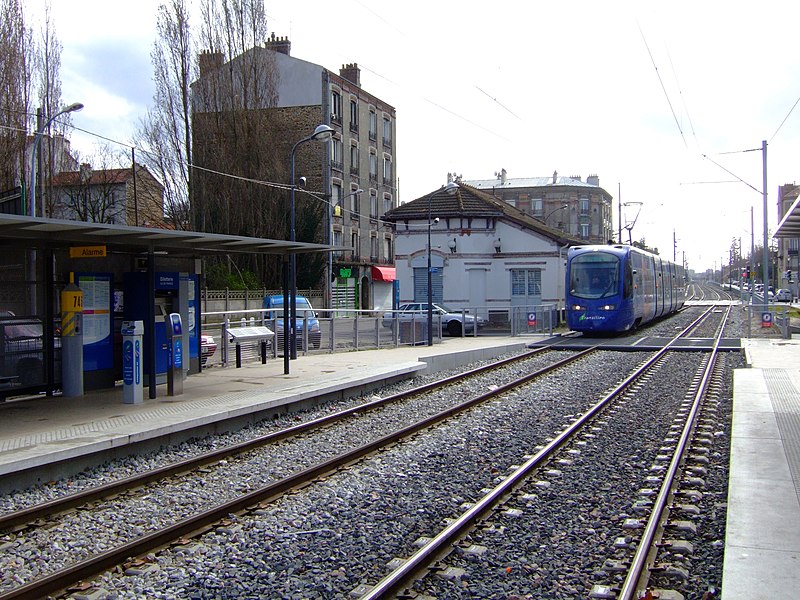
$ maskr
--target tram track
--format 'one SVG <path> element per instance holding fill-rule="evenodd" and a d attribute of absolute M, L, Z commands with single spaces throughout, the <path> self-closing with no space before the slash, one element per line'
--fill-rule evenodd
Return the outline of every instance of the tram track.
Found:
<path fill-rule="evenodd" d="M 249 493 L 216 508 L 216 515 L 209 513 L 187 519 L 172 528 L 141 537 L 130 544 L 116 549 L 113 556 L 109 553 L 75 564 L 60 575 L 54 574 L 33 582 L 39 587 L 36 591 L 30 585 L 22 586 L 0 597 L 5 598 L 39 597 L 44 589 L 46 593 L 64 589 L 68 579 L 77 580 L 89 577 L 101 570 L 111 568 L 115 565 L 126 564 L 135 571 L 141 566 L 134 567 L 126 558 L 147 554 L 161 547 L 182 546 L 187 543 L 184 538 L 199 532 L 227 529 L 222 523 L 226 522 L 230 514 L 242 511 L 257 512 L 265 510 L 265 503 L 291 491 L 295 491 L 308 485 L 310 481 L 326 478 L 346 465 L 352 465 L 362 457 L 373 454 L 386 445 L 395 444 L 432 426 L 432 422 L 426 425 L 418 424 L 392 434 L 358 448 L 355 454 L 345 455 L 314 465 L 291 477 L 263 488 L 257 493 Z M 475 405 L 509 392 L 511 388 L 498 387 L 485 394 L 482 400 L 473 399 Z M 441 411 L 437 418 L 445 420 L 470 407 L 465 403 L 464 409 Z M 353 414 L 357 419 L 367 411 L 357 409 Z M 523 380 L 518 386 L 527 383 Z"/>
<path fill-rule="evenodd" d="M 563 358 L 563 353 L 556 353 L 558 360 L 546 359 L 547 364 L 507 385 L 498 385 L 494 382 L 490 391 L 445 409 L 404 428 L 304 469 L 248 493 L 240 494 L 236 498 L 122 545 L 113 550 L 75 563 L 62 570 L 0 595 L 0 599 L 35 597 L 66 587 L 65 580 L 77 580 L 125 561 L 127 557 L 142 554 L 197 531 L 235 512 L 298 488 L 317 478 L 378 449 L 452 416 L 490 398 L 506 389 L 541 376 L 590 354 L 592 349 Z M 518 370 L 544 354 L 539 349 L 516 357 L 460 374 L 385 398 L 374 400 L 346 410 L 237 445 L 202 455 L 113 483 L 3 516 L 0 525 L 4 530 L 15 530 L 24 535 L 31 531 L 53 529 L 55 515 L 95 510 L 107 497 L 116 502 L 133 491 L 145 494 L 149 485 L 214 465 L 225 463 L 232 457 L 246 454 L 264 446 L 283 442 L 294 437 L 306 435 L 348 420 L 360 420 L 367 413 L 433 394 L 442 388 L 451 387 L 506 367 Z"/>
<path fill-rule="evenodd" d="M 652 373 L 667 359 L 668 346 L 655 354 L 638 369 L 533 455 L 440 532 L 429 534 L 427 542 L 412 555 L 397 561 L 400 565 L 376 584 L 360 588 L 358 597 L 365 600 L 420 594 L 425 596 L 444 597 L 453 592 L 453 580 L 471 590 L 487 584 L 472 585 L 486 573 L 498 577 L 498 556 L 503 555 L 508 571 L 504 576 L 506 586 L 502 592 L 520 596 L 549 598 L 557 589 L 543 590 L 541 594 L 531 594 L 530 574 L 537 569 L 526 564 L 512 544 L 512 550 L 498 548 L 497 540 L 512 536 L 506 534 L 506 528 L 536 529 L 537 507 L 544 501 L 540 486 L 549 486 L 548 479 L 555 480 L 552 486 L 558 486 L 561 469 L 571 469 L 571 456 L 563 452 L 564 447 L 577 454 L 586 453 L 575 440 L 598 437 L 612 417 L 606 414 L 635 400 L 637 387 L 648 385 L 644 380 L 656 376 Z M 695 323 L 673 339 L 673 344 L 706 317 L 705 313 Z M 572 479 L 589 481 L 592 476 L 588 473 Z M 572 495 L 567 494 L 559 500 L 568 502 L 568 510 Z M 573 586 L 567 593 L 576 595 L 580 590 Z M 707 363 L 710 359 L 705 355 L 700 362 Z M 508 583 L 521 577 L 520 583 Z M 485 593 L 473 592 L 480 597 L 484 597 Z M 583 467 L 593 469 L 593 463 Z M 548 511 L 553 511 L 553 506 L 548 504 Z M 490 555 L 491 559 L 484 559 L 483 555 Z"/>

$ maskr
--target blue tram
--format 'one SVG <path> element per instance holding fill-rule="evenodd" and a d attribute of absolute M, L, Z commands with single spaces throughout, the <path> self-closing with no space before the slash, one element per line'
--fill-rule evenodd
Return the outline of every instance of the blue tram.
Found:
<path fill-rule="evenodd" d="M 589 245 L 573 247 L 569 250 L 566 274 L 566 316 L 569 329 L 584 332 L 623 332 L 678 310 L 684 303 L 686 289 L 684 267 L 659 256 L 628 245 Z"/>

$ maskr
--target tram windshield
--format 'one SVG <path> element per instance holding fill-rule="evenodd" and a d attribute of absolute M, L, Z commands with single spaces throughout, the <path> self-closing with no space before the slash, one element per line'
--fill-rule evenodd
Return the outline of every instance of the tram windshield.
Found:
<path fill-rule="evenodd" d="M 574 257 L 570 264 L 570 294 L 581 298 L 596 299 L 613 296 L 619 294 L 619 283 L 620 261 L 617 256 L 602 252 L 591 252 Z"/>

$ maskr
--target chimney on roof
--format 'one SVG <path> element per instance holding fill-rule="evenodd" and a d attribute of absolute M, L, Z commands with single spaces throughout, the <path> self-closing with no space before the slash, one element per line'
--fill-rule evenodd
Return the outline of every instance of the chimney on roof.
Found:
<path fill-rule="evenodd" d="M 92 169 L 91 164 L 87 163 L 81 163 L 79 169 L 79 179 L 82 184 L 88 183 L 92 176 Z"/>
<path fill-rule="evenodd" d="M 224 58 L 222 53 L 209 50 L 203 50 L 199 56 L 199 62 L 200 76 L 201 78 L 214 71 L 222 67 Z"/>
<path fill-rule="evenodd" d="M 580 182 L 581 180 L 581 176 L 579 175 L 574 175 L 569 177 L 571 178 L 569 179 Z"/>
<path fill-rule="evenodd" d="M 288 37 L 276 37 L 274 31 L 265 43 L 265 48 L 266 48 L 285 55 L 290 56 L 291 43 Z"/>
<path fill-rule="evenodd" d="M 340 76 L 345 79 L 349 81 L 359 87 L 360 87 L 360 70 L 356 62 L 351 64 L 347 64 L 342 66 L 340 70 Z"/>
<path fill-rule="evenodd" d="M 554 171 L 553 176 L 552 183 L 555 184 L 557 183 L 558 175 L 557 171 L 558 170 Z"/>
<path fill-rule="evenodd" d="M 599 187 L 599 176 L 595 174 L 587 176 L 587 181 L 586 179 L 587 184 Z"/>

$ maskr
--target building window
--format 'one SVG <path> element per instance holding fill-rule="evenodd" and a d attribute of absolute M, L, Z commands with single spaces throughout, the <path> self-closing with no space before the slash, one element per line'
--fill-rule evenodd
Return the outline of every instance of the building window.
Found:
<path fill-rule="evenodd" d="M 384 157 L 383 166 L 383 183 L 386 185 L 392 185 L 393 178 L 392 175 L 392 163 L 390 157 Z"/>
<path fill-rule="evenodd" d="M 342 247 L 342 240 L 343 236 L 342 231 L 334 230 L 333 235 L 333 240 L 332 245 Z M 343 259 L 344 257 L 342 251 L 334 251 L 333 258 L 338 259 Z"/>
<path fill-rule="evenodd" d="M 373 141 L 377 141 L 377 115 L 374 110 L 370 110 L 369 117 L 369 140 Z"/>
<path fill-rule="evenodd" d="M 342 103 L 341 94 L 337 91 L 332 91 L 331 96 L 331 122 L 337 123 L 341 125 L 342 117 Z"/>
<path fill-rule="evenodd" d="M 388 148 L 392 148 L 392 126 L 391 122 L 389 118 L 383 118 L 383 145 Z"/>
<path fill-rule="evenodd" d="M 392 197 L 388 195 L 386 195 L 383 199 L 383 212 L 384 214 L 388 212 L 392 209 Z"/>
<path fill-rule="evenodd" d="M 352 193 L 352 192 L 356 190 L 352 190 L 350 197 L 350 206 L 351 216 L 354 218 L 358 218 L 360 215 L 360 203 L 359 194 Z"/>
<path fill-rule="evenodd" d="M 378 215 L 378 201 L 377 196 L 374 192 L 370 192 L 370 218 L 376 219 Z"/>
<path fill-rule="evenodd" d="M 384 246 L 384 253 L 383 257 L 386 262 L 389 263 L 393 262 L 392 242 L 392 238 L 384 238 L 383 244 Z"/>
<path fill-rule="evenodd" d="M 343 164 L 342 151 L 343 153 L 342 143 L 341 139 L 333 139 L 332 142 L 332 159 L 331 157 L 332 168 L 342 171 L 343 169 Z"/>
<path fill-rule="evenodd" d="M 351 99 L 350 104 L 350 122 L 349 126 L 351 131 L 356 132 L 358 131 L 358 104 L 356 100 Z"/>
<path fill-rule="evenodd" d="M 377 154 L 374 152 L 370 152 L 369 159 L 369 178 L 370 182 L 377 182 Z"/>
<path fill-rule="evenodd" d="M 582 239 L 588 239 L 590 235 L 590 224 L 588 223 L 581 223 L 580 226 L 580 235 Z"/>
<path fill-rule="evenodd" d="M 359 244 L 359 239 L 358 232 L 354 231 L 351 235 L 352 257 L 356 259 L 360 257 Z"/>
<path fill-rule="evenodd" d="M 583 215 L 588 215 L 590 210 L 590 203 L 588 198 L 581 198 L 580 201 L 580 214 Z"/>
<path fill-rule="evenodd" d="M 533 215 L 541 216 L 543 213 L 543 206 L 541 198 L 536 198 L 531 201 L 531 207 Z"/>
<path fill-rule="evenodd" d="M 511 272 L 512 296 L 517 297 L 537 297 L 541 296 L 541 270 L 537 269 L 513 269 Z"/>
<path fill-rule="evenodd" d="M 357 145 L 351 145 L 350 150 L 350 173 L 355 175 L 359 175 L 359 149 Z"/>
<path fill-rule="evenodd" d="M 342 188 L 340 184 L 333 184 L 332 187 L 331 204 L 333 212 L 333 215 L 337 217 L 342 216 L 342 212 L 344 208 L 341 206 L 342 194 Z"/>
<path fill-rule="evenodd" d="M 378 240 L 376 236 L 370 236 L 370 258 L 372 262 L 378 262 Z"/>

